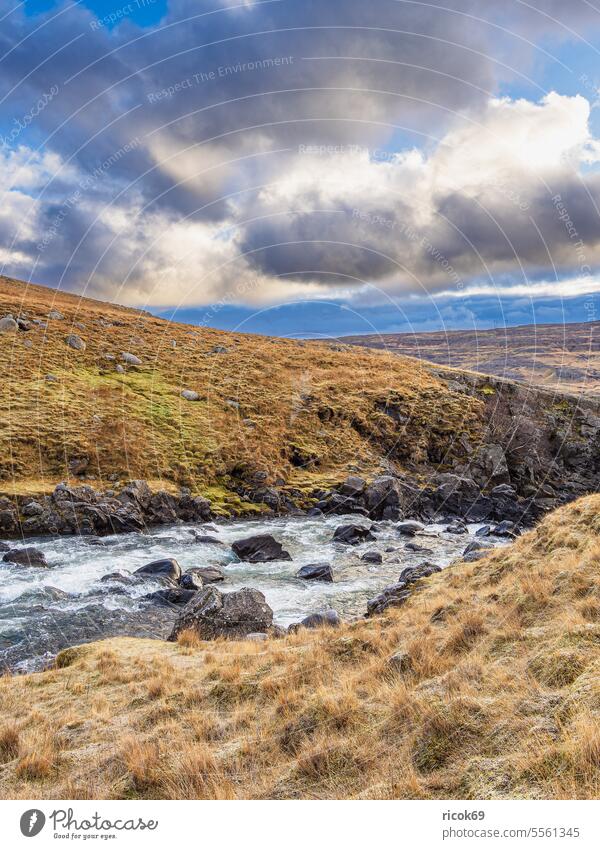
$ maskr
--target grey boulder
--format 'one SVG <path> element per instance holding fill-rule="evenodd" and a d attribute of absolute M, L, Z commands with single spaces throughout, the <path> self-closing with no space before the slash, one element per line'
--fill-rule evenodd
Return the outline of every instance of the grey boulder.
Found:
<path fill-rule="evenodd" d="M 256 589 L 244 588 L 236 592 L 222 593 L 213 586 L 209 586 L 196 593 L 176 621 L 173 630 L 168 639 L 174 642 L 182 631 L 189 630 L 196 632 L 199 637 L 206 640 L 221 637 L 232 639 L 239 639 L 256 632 L 267 633 L 273 624 L 273 611 L 266 602 L 264 595 Z"/>
<path fill-rule="evenodd" d="M 301 579 L 328 582 L 333 582 L 333 573 L 330 564 L 326 563 L 315 563 L 305 565 L 296 573 L 296 577 Z"/>
<path fill-rule="evenodd" d="M 289 553 L 283 549 L 281 544 L 268 534 L 260 534 L 235 541 L 232 545 L 232 550 L 240 560 L 253 563 L 292 559 Z"/>
<path fill-rule="evenodd" d="M 133 575 L 140 575 L 149 577 L 168 578 L 174 581 L 178 581 L 182 575 L 181 568 L 176 560 L 171 558 L 167 558 L 154 561 L 143 566 L 134 571 Z"/>
<path fill-rule="evenodd" d="M 10 549 L 3 557 L 3 561 L 13 563 L 18 565 L 45 568 L 49 568 L 45 555 L 42 551 L 33 547 L 26 547 L 21 549 Z"/>

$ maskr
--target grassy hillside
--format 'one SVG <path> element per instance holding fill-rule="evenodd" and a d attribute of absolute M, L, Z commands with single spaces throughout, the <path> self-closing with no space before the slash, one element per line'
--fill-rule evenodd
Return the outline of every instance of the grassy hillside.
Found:
<path fill-rule="evenodd" d="M 0 390 L 0 492 L 48 492 L 57 482 L 75 476 L 94 481 L 96 488 L 111 487 L 114 481 L 140 477 L 162 485 L 183 484 L 216 499 L 238 479 L 247 479 L 257 471 L 266 472 L 268 483 L 280 479 L 292 485 L 343 479 L 350 469 L 376 472 L 387 460 L 399 466 L 445 452 L 455 435 L 463 430 L 476 439 L 482 428 L 483 404 L 451 390 L 416 361 L 328 344 L 319 345 L 231 333 L 171 323 L 144 313 L 0 278 L 0 319 L 7 314 L 48 323 L 31 325 L 31 330 L 0 334 L 0 362 L 3 374 Z M 404 411 L 409 427 L 402 427 L 385 412 L 388 401 Z M 85 350 L 75 350 L 64 343 L 68 334 L 76 334 L 86 342 Z M 141 366 L 130 366 L 120 360 L 124 351 L 141 359 Z M 182 388 L 198 392 L 199 401 L 183 400 Z M 46 318 L 51 310 L 58 310 L 64 318 Z"/>
<path fill-rule="evenodd" d="M 590 496 L 558 511 L 507 549 L 497 550 L 475 564 L 459 564 L 427 580 L 405 606 L 384 616 L 329 631 L 307 632 L 264 643 L 198 643 L 184 635 L 178 644 L 128 639 L 112 640 L 62 652 L 53 671 L 0 680 L 0 793 L 10 798 L 111 797 L 224 797 L 599 798 L 600 789 L 600 496 Z M 391 655 L 405 653 L 400 670 L 389 663 Z"/>

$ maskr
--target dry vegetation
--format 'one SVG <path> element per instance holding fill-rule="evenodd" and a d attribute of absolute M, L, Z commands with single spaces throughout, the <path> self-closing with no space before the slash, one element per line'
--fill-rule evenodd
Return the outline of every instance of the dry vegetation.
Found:
<path fill-rule="evenodd" d="M 443 365 L 497 376 L 567 393 L 589 395 L 600 395 L 600 321 L 588 321 L 579 323 L 538 324 L 483 330 L 463 330 L 371 335 L 342 338 L 343 342 L 385 350 L 391 353 L 413 356 Z"/>
<path fill-rule="evenodd" d="M 0 390 L 0 492 L 42 493 L 68 477 L 71 461 L 98 488 L 110 487 L 114 479 L 144 478 L 164 487 L 184 484 L 216 501 L 227 500 L 235 484 L 259 470 L 299 488 L 343 479 L 351 468 L 368 473 L 378 471 L 384 462 L 426 461 L 430 455 L 439 464 L 459 433 L 466 430 L 474 439 L 482 429 L 483 407 L 480 401 L 455 393 L 417 361 L 348 348 L 231 333 L 171 323 L 140 312 L 0 278 L 0 317 L 8 313 L 45 320 L 51 308 L 62 312 L 64 320 L 49 320 L 47 328 L 35 326 L 28 332 L 0 334 L 0 358 L 3 374 Z M 123 351 L 139 356 L 143 364 L 119 375 L 115 368 Z M 64 339 L 71 332 L 83 337 L 87 346 L 83 353 L 66 346 Z M 410 422 L 405 429 L 383 411 L 389 401 Z M 183 387 L 198 392 L 201 400 L 190 403 L 179 396 Z M 227 348 L 226 353 L 214 353 L 215 346 Z"/>
<path fill-rule="evenodd" d="M 600 793 L 600 496 L 589 496 L 553 514 L 511 546 L 472 564 L 459 564 L 427 580 L 406 605 L 381 618 L 354 623 L 335 630 L 305 632 L 264 643 L 199 643 L 188 633 L 176 644 L 122 638 L 67 650 L 60 655 L 53 671 L 0 680 L 0 786 L 3 797 L 40 798 L 332 798 L 597 798 Z M 399 652 L 403 659 L 395 668 L 388 659 Z"/>

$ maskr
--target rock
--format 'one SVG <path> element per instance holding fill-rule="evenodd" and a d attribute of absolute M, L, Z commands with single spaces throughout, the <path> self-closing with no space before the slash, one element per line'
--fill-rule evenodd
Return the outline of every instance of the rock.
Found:
<path fill-rule="evenodd" d="M 390 519 L 394 521 L 398 519 L 406 504 L 410 502 L 414 496 L 414 492 L 411 488 L 404 485 L 393 476 L 382 476 L 375 479 L 367 486 L 362 494 L 366 509 L 371 517 L 375 519 Z"/>
<path fill-rule="evenodd" d="M 509 521 L 505 520 L 496 525 L 493 529 L 492 532 L 495 536 L 508 537 L 514 538 L 518 535 L 516 529 L 514 522 Z"/>
<path fill-rule="evenodd" d="M 361 494 L 364 490 L 366 485 L 366 481 L 360 477 L 350 474 L 342 484 L 339 491 L 342 495 L 354 497 Z"/>
<path fill-rule="evenodd" d="M 483 525 L 475 532 L 475 536 L 479 537 L 483 537 L 488 536 L 491 532 L 491 526 L 489 525 Z"/>
<path fill-rule="evenodd" d="M 22 332 L 26 332 L 30 331 L 32 326 L 31 322 L 20 317 L 16 319 L 18 330 Z"/>
<path fill-rule="evenodd" d="M 374 551 L 367 551 L 361 556 L 361 560 L 365 562 L 377 564 L 381 564 L 383 562 L 383 558 L 380 552 Z"/>
<path fill-rule="evenodd" d="M 179 586 L 185 589 L 197 591 L 203 588 L 204 584 L 204 581 L 201 575 L 196 571 L 189 571 L 182 574 L 179 580 Z"/>
<path fill-rule="evenodd" d="M 426 561 L 418 566 L 405 568 L 400 574 L 398 582 L 385 588 L 382 593 L 367 602 L 367 617 L 382 613 L 389 607 L 402 605 L 411 595 L 414 590 L 411 585 L 423 578 L 429 577 L 433 573 L 441 571 L 441 566 Z"/>
<path fill-rule="evenodd" d="M 177 620 L 168 640 L 175 641 L 179 633 L 186 630 L 194 630 L 201 639 L 213 639 L 219 637 L 234 639 L 244 638 L 249 634 L 260 632 L 268 632 L 273 623 L 273 613 L 262 593 L 254 589 L 246 588 L 230 593 L 222 593 L 213 586 L 209 586 L 196 593 L 193 598 L 186 606 Z"/>
<path fill-rule="evenodd" d="M 470 543 L 466 547 L 463 552 L 463 557 L 477 551 L 486 551 L 494 548 L 493 544 L 489 542 L 483 542 L 475 540 Z"/>
<path fill-rule="evenodd" d="M 123 366 L 119 364 L 117 364 L 115 368 L 115 372 L 119 374 L 124 374 L 125 372 L 125 370 Z"/>
<path fill-rule="evenodd" d="M 331 566 L 329 563 L 315 563 L 303 566 L 296 574 L 296 577 L 301 579 L 328 582 L 333 582 L 333 574 Z"/>
<path fill-rule="evenodd" d="M 334 541 L 349 545 L 356 545 L 368 541 L 373 541 L 377 538 L 371 532 L 369 528 L 360 525 L 349 524 L 339 526 L 335 529 L 333 537 Z"/>
<path fill-rule="evenodd" d="M 179 587 L 168 587 L 149 594 L 145 598 L 149 600 L 168 605 L 187 605 L 198 593 L 198 589 L 190 589 Z"/>
<path fill-rule="evenodd" d="M 176 560 L 171 558 L 166 558 L 149 563 L 135 570 L 134 575 L 144 575 L 150 577 L 156 577 L 169 578 L 175 581 L 179 580 L 182 573 L 181 568 Z"/>
<path fill-rule="evenodd" d="M 56 320 L 63 320 L 64 316 L 57 310 L 51 310 L 47 315 L 48 320 L 49 319 Z"/>
<path fill-rule="evenodd" d="M 302 627 L 312 629 L 323 627 L 336 627 L 341 624 L 341 620 L 337 612 L 333 609 L 329 609 L 320 613 L 315 613 L 308 616 L 303 619 L 298 623 L 294 623 L 287 628 L 290 633 L 296 633 Z"/>
<path fill-rule="evenodd" d="M 432 553 L 432 550 L 413 542 L 405 543 L 405 549 L 413 552 L 426 553 Z"/>
<path fill-rule="evenodd" d="M 411 672 L 413 668 L 413 664 L 411 656 L 407 651 L 402 650 L 397 652 L 388 659 L 388 665 L 395 671 L 404 674 Z"/>
<path fill-rule="evenodd" d="M 413 536 L 419 532 L 423 531 L 425 527 L 423 524 L 417 521 L 404 521 L 396 525 L 396 529 L 399 534 Z"/>
<path fill-rule="evenodd" d="M 213 348 L 209 350 L 208 354 L 211 355 L 220 354 L 224 354 L 228 352 L 228 350 L 226 347 L 217 345 L 218 346 L 213 346 Z"/>
<path fill-rule="evenodd" d="M 260 642 L 268 640 L 268 634 L 261 632 L 257 632 L 251 633 L 244 638 L 249 641 Z"/>
<path fill-rule="evenodd" d="M 44 507 L 38 502 L 34 500 L 29 502 L 22 506 L 21 511 L 22 515 L 29 517 L 32 516 L 40 515 L 44 513 Z"/>
<path fill-rule="evenodd" d="M 194 538 L 194 543 L 223 545 L 223 542 L 216 538 L 209 535 L 205 535 L 197 534 Z"/>
<path fill-rule="evenodd" d="M 132 354 L 124 351 L 121 355 L 121 358 L 126 364 L 134 366 L 138 366 L 142 365 L 142 361 L 136 356 Z"/>
<path fill-rule="evenodd" d="M 45 568 L 49 568 L 45 555 L 42 551 L 33 547 L 27 547 L 20 549 L 11 549 L 3 555 L 3 561 L 25 566 Z"/>
<path fill-rule="evenodd" d="M 225 580 L 225 576 L 222 570 L 215 566 L 209 566 L 205 567 L 195 567 L 187 571 L 185 574 L 191 574 L 189 573 L 197 574 L 202 580 L 204 585 L 223 581 Z"/>
<path fill-rule="evenodd" d="M 86 349 L 86 344 L 84 340 L 79 336 L 75 334 L 69 334 L 65 339 L 65 343 L 70 347 L 76 350 L 83 351 Z"/>
<path fill-rule="evenodd" d="M 45 375 L 45 380 L 48 382 L 58 382 L 58 378 L 54 375 L 52 374 L 49 374 Z"/>
<path fill-rule="evenodd" d="M 185 389 L 180 392 L 182 398 L 189 401 L 198 401 L 200 397 L 198 393 L 192 390 Z"/>
<path fill-rule="evenodd" d="M 260 534 L 235 541 L 232 545 L 232 549 L 238 558 L 243 561 L 255 563 L 279 560 L 292 560 L 290 554 L 282 548 L 281 544 L 268 534 Z"/>
<path fill-rule="evenodd" d="M 136 585 L 144 582 L 144 578 L 141 576 L 136 576 L 126 569 L 121 569 L 104 575 L 100 578 L 100 582 L 105 583 L 117 583 L 127 585 Z"/>
<path fill-rule="evenodd" d="M 5 333 L 14 332 L 18 330 L 18 325 L 13 316 L 9 314 L 0 319 L 0 333 Z"/>
<path fill-rule="evenodd" d="M 468 529 L 464 524 L 459 522 L 455 522 L 447 526 L 445 529 L 446 532 L 456 535 L 463 535 L 468 533 Z"/>

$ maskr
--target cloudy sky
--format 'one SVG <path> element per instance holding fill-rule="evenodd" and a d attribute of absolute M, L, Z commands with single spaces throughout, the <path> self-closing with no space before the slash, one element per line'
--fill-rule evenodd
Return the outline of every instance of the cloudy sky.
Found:
<path fill-rule="evenodd" d="M 208 325 L 290 335 L 310 335 L 599 319 L 596 302 L 600 281 L 600 13 L 589 0 L 370 0 L 209 0 L 81 0 L 74 2 L 4 0 L 0 5 L 0 260 L 2 273 Z"/>

